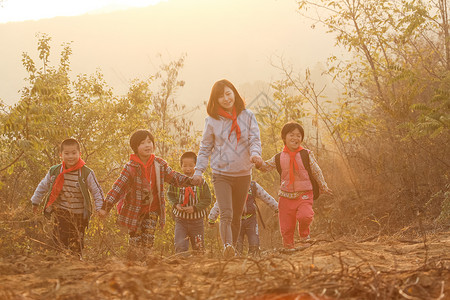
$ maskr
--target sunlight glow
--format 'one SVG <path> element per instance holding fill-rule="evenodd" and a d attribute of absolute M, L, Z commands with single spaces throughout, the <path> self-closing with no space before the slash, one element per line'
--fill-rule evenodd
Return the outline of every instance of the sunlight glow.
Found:
<path fill-rule="evenodd" d="M 36 20 L 61 16 L 74 16 L 89 13 L 104 13 L 131 8 L 150 6 L 166 0 L 4 0 L 0 2 L 0 23 L 27 21 L 28 20 Z"/>

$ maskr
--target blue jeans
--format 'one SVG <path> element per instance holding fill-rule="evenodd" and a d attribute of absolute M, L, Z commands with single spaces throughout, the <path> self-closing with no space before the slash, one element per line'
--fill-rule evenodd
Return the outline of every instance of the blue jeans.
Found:
<path fill-rule="evenodd" d="M 250 254 L 260 248 L 259 247 L 260 242 L 259 238 L 258 225 L 256 215 L 256 213 L 250 217 L 246 219 L 241 219 L 241 224 L 240 233 L 237 242 L 236 250 L 240 253 L 244 252 L 243 251 L 243 246 L 245 237 L 246 235 L 249 245 L 249 254 Z"/>
<path fill-rule="evenodd" d="M 193 250 L 198 251 L 203 251 L 204 247 L 204 227 L 203 218 L 195 219 L 187 219 L 175 217 L 175 253 L 187 252 L 189 248 L 189 239 Z"/>

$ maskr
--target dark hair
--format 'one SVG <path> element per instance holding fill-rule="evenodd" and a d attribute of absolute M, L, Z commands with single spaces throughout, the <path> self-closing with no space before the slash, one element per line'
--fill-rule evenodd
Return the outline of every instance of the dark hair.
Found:
<path fill-rule="evenodd" d="M 245 108 L 245 103 L 244 101 L 234 86 L 230 81 L 225 79 L 218 81 L 214 84 L 212 88 L 210 97 L 207 106 L 207 111 L 208 115 L 216 119 L 219 119 L 218 113 L 218 109 L 220 106 L 218 102 L 219 97 L 223 96 L 225 87 L 230 88 L 233 92 L 235 96 L 235 101 L 234 105 L 236 108 L 236 115 L 239 115 Z"/>
<path fill-rule="evenodd" d="M 182 166 L 182 163 L 183 159 L 189 158 L 193 158 L 196 164 L 197 160 L 197 155 L 193 152 L 189 151 L 184 153 L 183 153 L 180 158 L 180 166 Z"/>
<path fill-rule="evenodd" d="M 155 144 L 153 135 L 151 134 L 149 130 L 141 129 L 136 131 L 135 131 L 130 138 L 130 145 L 134 153 L 137 154 L 140 143 L 148 137 L 149 137 L 153 144 Z"/>
<path fill-rule="evenodd" d="M 298 129 L 300 132 L 302 136 L 302 141 L 304 138 L 304 130 L 302 126 L 298 123 L 293 121 L 286 123 L 283 127 L 281 131 L 281 137 L 284 143 L 285 143 L 286 135 L 290 132 L 295 131 L 293 130 Z"/>
<path fill-rule="evenodd" d="M 63 151 L 63 147 L 66 146 L 71 146 L 75 145 L 77 146 L 77 150 L 80 151 L 80 145 L 78 141 L 76 139 L 72 138 L 70 138 L 63 140 L 63 141 L 60 145 L 60 153 L 64 152 Z"/>

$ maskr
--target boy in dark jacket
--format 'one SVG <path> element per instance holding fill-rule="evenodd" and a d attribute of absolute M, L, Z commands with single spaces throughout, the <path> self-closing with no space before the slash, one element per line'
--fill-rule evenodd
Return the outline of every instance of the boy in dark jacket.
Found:
<path fill-rule="evenodd" d="M 52 238 L 55 243 L 60 247 L 68 249 L 80 255 L 84 244 L 84 234 L 92 212 L 92 197 L 95 203 L 95 209 L 100 216 L 105 216 L 106 212 L 102 210 L 103 198 L 103 193 L 93 171 L 87 167 L 81 157 L 80 146 L 77 140 L 71 138 L 63 141 L 60 146 L 60 155 L 63 163 L 51 167 L 49 171 L 39 184 L 34 193 L 31 199 L 33 206 L 33 211 L 36 213 L 41 202 L 44 198 L 44 214 L 47 215 L 53 214 L 54 224 Z"/>
<path fill-rule="evenodd" d="M 175 249 L 176 253 L 187 252 L 189 247 L 189 240 L 194 251 L 204 251 L 204 224 L 203 220 L 207 214 L 206 208 L 211 204 L 211 196 L 210 189 L 205 181 L 200 187 L 192 187 L 179 188 L 171 185 L 168 190 L 168 199 L 173 207 L 172 211 L 175 217 Z M 185 152 L 180 159 L 181 169 L 184 175 L 191 177 L 193 176 L 197 155 L 193 152 Z"/>

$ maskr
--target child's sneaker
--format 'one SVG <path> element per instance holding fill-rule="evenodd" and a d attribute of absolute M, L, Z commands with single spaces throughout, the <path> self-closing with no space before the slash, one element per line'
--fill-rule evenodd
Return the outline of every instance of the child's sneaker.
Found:
<path fill-rule="evenodd" d="M 224 245 L 223 255 L 224 259 L 230 259 L 234 257 L 235 255 L 235 251 L 234 247 L 230 244 L 228 244 L 228 243 Z"/>
<path fill-rule="evenodd" d="M 297 249 L 295 248 L 282 248 L 278 251 L 280 251 L 280 253 L 290 254 L 297 251 Z"/>
<path fill-rule="evenodd" d="M 305 237 L 300 237 L 300 242 L 305 243 L 305 242 L 309 242 L 310 240 L 310 235 L 309 235 Z"/>

